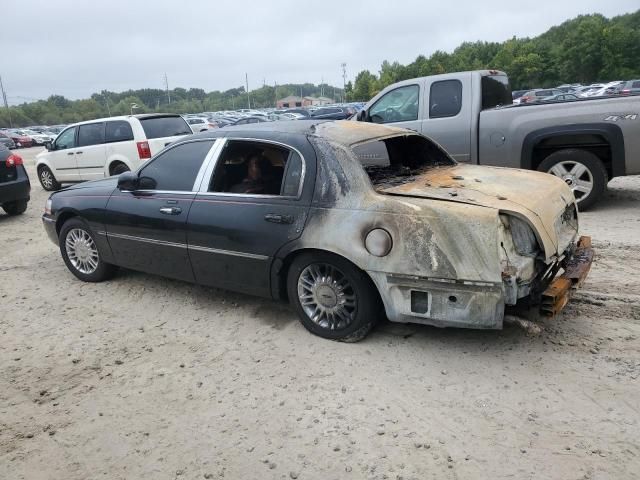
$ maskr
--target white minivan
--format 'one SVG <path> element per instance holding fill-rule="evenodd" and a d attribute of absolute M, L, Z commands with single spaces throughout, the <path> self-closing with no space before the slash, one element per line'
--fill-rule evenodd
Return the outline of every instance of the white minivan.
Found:
<path fill-rule="evenodd" d="M 61 183 L 72 183 L 93 180 L 119 174 L 123 172 L 136 169 L 142 162 L 150 158 L 172 142 L 192 133 L 191 128 L 180 115 L 168 114 L 142 114 L 138 115 L 104 118 L 70 125 L 59 134 L 54 141 L 46 144 L 47 150 L 36 157 L 36 166 L 39 180 L 44 189 L 49 191 L 61 189 Z"/>

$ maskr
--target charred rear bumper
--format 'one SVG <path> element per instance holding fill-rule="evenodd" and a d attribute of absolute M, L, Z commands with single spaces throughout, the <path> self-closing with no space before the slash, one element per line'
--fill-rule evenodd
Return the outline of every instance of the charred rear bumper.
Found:
<path fill-rule="evenodd" d="M 582 236 L 577 243 L 577 247 L 573 254 L 566 262 L 564 266 L 564 273 L 554 279 L 542 293 L 540 311 L 544 315 L 549 316 L 553 316 L 557 314 L 565 307 L 569 300 L 572 293 L 581 286 L 589 273 L 594 256 L 594 251 L 591 245 L 591 238 L 587 236 Z"/>

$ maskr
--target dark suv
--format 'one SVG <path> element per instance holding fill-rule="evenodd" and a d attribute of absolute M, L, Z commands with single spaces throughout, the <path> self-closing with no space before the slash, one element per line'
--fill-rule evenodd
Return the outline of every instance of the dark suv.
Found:
<path fill-rule="evenodd" d="M 6 213 L 10 215 L 16 215 L 21 214 L 27 209 L 27 205 L 30 198 L 30 182 L 23 164 L 22 158 L 0 144 L 0 204 Z"/>

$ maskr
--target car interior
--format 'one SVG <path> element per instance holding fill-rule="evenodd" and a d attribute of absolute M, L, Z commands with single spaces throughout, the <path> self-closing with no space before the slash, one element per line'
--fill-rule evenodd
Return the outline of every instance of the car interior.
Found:
<path fill-rule="evenodd" d="M 265 143 L 241 141 L 230 141 L 222 153 L 208 189 L 209 192 L 216 192 L 273 195 L 281 195 L 282 181 L 290 153 L 288 149 Z"/>

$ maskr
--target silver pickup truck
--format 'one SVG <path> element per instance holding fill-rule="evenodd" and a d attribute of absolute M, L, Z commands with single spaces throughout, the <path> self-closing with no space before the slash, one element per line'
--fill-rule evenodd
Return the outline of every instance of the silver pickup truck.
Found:
<path fill-rule="evenodd" d="M 600 97 L 564 102 L 513 105 L 508 78 L 503 71 L 483 70 L 437 75 L 407 80 L 390 85 L 373 98 L 357 116 L 357 120 L 388 124 L 415 130 L 440 143 L 455 160 L 468 163 L 539 170 L 559 176 L 572 188 L 580 208 L 584 210 L 595 203 L 604 192 L 608 181 L 614 177 L 640 173 L 640 96 Z"/>

